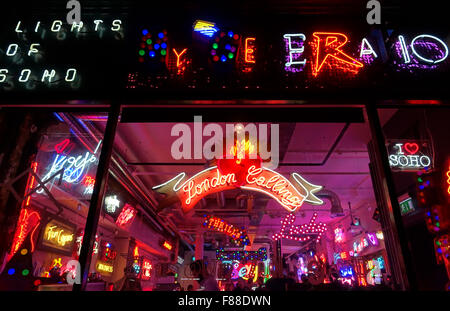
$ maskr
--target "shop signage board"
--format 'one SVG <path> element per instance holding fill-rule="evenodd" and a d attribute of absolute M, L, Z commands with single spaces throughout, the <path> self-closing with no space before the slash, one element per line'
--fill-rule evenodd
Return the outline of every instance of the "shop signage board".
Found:
<path fill-rule="evenodd" d="M 393 77 L 416 77 L 422 74 L 448 72 L 449 52 L 445 33 L 418 31 L 383 32 L 379 30 L 371 31 L 348 27 L 338 31 L 332 26 L 326 29 L 321 25 L 305 25 L 301 19 L 291 21 L 290 31 L 276 24 L 270 36 L 244 20 L 237 24 L 225 21 L 201 20 L 194 16 L 183 16 L 184 26 L 190 23 L 190 27 L 172 27 L 171 22 L 159 23 L 149 21 L 142 23 L 111 15 L 107 18 L 90 12 L 83 15 L 83 21 L 70 25 L 63 22 L 64 18 L 54 18 L 38 17 L 34 20 L 26 20 L 20 17 L 3 25 L 4 32 L 0 38 L 0 45 L 4 52 L 0 69 L 0 90 L 7 91 L 65 90 L 80 91 L 88 86 L 101 89 L 117 85 L 121 90 L 133 91 L 137 89 L 170 89 L 177 88 L 192 90 L 204 87 L 211 88 L 255 89 L 260 88 L 321 88 L 325 86 L 371 86 L 375 84 L 383 85 L 386 76 L 374 74 L 381 72 Z M 122 61 L 111 66 L 111 61 L 118 59 Z"/>
<path fill-rule="evenodd" d="M 425 169 L 432 169 L 434 164 L 432 151 L 429 140 L 409 140 L 399 139 L 397 140 L 388 140 L 387 147 L 390 166 L 393 171 L 405 171 L 416 172 Z"/>
<path fill-rule="evenodd" d="M 75 241 L 76 227 L 73 225 L 65 221 L 60 221 L 55 219 L 51 219 L 43 228 L 41 233 L 40 244 L 40 248 L 65 254 L 70 256 L 73 250 Z"/>

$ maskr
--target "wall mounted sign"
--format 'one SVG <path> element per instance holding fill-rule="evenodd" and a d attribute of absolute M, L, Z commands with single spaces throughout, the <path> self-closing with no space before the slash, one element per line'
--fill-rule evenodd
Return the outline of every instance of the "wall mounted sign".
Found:
<path fill-rule="evenodd" d="M 144 258 L 142 262 L 142 268 L 141 275 L 141 279 L 145 280 L 149 280 L 151 276 L 151 271 L 153 267 L 150 260 Z"/>
<path fill-rule="evenodd" d="M 82 243 L 84 235 L 84 231 L 83 229 L 79 229 L 76 236 L 75 243 L 75 250 L 73 256 L 77 259 L 80 255 Z M 96 234 L 94 243 L 92 255 L 97 254 L 99 251 L 99 236 Z"/>
<path fill-rule="evenodd" d="M 433 155 L 428 141 L 424 140 L 392 140 L 388 142 L 387 148 L 389 156 L 389 161 L 392 171 L 418 171 L 427 168 L 433 168 Z"/>
<path fill-rule="evenodd" d="M 358 256 L 363 250 L 370 246 L 379 246 L 379 242 L 376 231 L 372 233 L 369 233 L 365 236 L 361 238 L 353 243 L 353 248 L 354 256 Z"/>
<path fill-rule="evenodd" d="M 116 224 L 119 226 L 125 226 L 129 224 L 133 221 L 137 214 L 137 210 L 127 203 L 122 209 L 119 215 L 116 220 Z"/>
<path fill-rule="evenodd" d="M 80 65 L 68 65 L 74 62 L 69 55 L 63 65 L 55 66 L 53 59 L 47 59 L 46 55 L 53 55 L 54 51 L 49 50 L 48 46 L 53 42 L 55 48 L 59 48 L 57 42 L 66 41 L 72 45 L 74 41 L 87 40 L 100 40 L 108 38 L 119 40 L 123 38 L 123 29 L 122 20 L 118 19 L 106 20 L 99 18 L 94 18 L 69 25 L 63 18 L 48 21 L 40 20 L 30 21 L 19 20 L 14 24 L 2 28 L 5 32 L 9 30 L 14 36 L 14 40 L 4 42 L 5 53 L 0 70 L 0 89 L 9 90 L 17 88 L 31 90 L 38 88 L 53 88 L 64 87 L 70 89 L 78 89 L 81 84 Z"/>
<path fill-rule="evenodd" d="M 106 274 L 108 275 L 112 273 L 114 269 L 113 270 L 113 265 L 101 261 L 97 261 L 97 267 L 96 265 L 97 271 L 98 271 L 102 274 Z"/>
<path fill-rule="evenodd" d="M 71 255 L 72 251 L 75 241 L 75 236 L 76 230 L 75 226 L 58 220 L 52 219 L 45 225 L 43 231 L 41 235 L 41 242 L 40 246 L 45 248 L 49 248 L 66 254 Z"/>
<path fill-rule="evenodd" d="M 117 198 L 117 195 L 110 195 L 105 198 L 105 211 L 108 213 L 113 214 L 118 210 L 120 206 L 120 202 Z"/>
<path fill-rule="evenodd" d="M 209 229 L 215 230 L 215 231 L 223 233 L 232 238 L 237 244 L 242 245 L 250 245 L 250 240 L 245 230 L 237 227 L 220 218 L 209 215 L 210 216 L 205 216 L 203 226 Z"/>
<path fill-rule="evenodd" d="M 187 212 L 193 208 L 199 200 L 209 194 L 238 188 L 260 192 L 266 194 L 274 199 L 290 212 L 294 212 L 305 202 L 318 205 L 323 204 L 322 200 L 315 196 L 316 192 L 322 189 L 322 186 L 318 186 L 310 183 L 297 173 L 292 173 L 290 181 L 282 175 L 272 170 L 260 166 L 249 160 L 248 164 L 243 162 L 247 160 L 240 161 L 240 165 L 236 165 L 234 159 L 219 159 L 218 166 L 214 166 L 204 170 L 184 181 L 186 174 L 181 173 L 172 179 L 164 183 L 153 188 L 157 192 L 165 195 L 165 197 L 160 203 L 159 208 L 161 209 L 179 201 L 184 212 Z"/>
<path fill-rule="evenodd" d="M 327 228 L 327 224 L 320 222 L 315 222 L 318 215 L 317 212 L 313 214 L 310 222 L 299 226 L 295 226 L 293 225 L 295 221 L 296 217 L 293 213 L 289 214 L 281 221 L 282 225 L 280 232 L 273 235 L 271 239 L 277 240 L 282 238 L 286 238 L 291 240 L 303 242 L 308 241 L 315 238 L 316 243 L 320 241 L 322 235 L 326 232 Z"/>

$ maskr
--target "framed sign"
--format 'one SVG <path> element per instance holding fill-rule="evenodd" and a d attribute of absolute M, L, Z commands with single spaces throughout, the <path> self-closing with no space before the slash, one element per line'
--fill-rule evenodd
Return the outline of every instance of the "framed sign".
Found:
<path fill-rule="evenodd" d="M 62 220 L 50 219 L 43 227 L 41 232 L 39 248 L 42 249 L 52 251 L 70 256 L 74 247 L 76 231 L 76 226 L 72 224 Z"/>
<path fill-rule="evenodd" d="M 426 168 L 431 170 L 433 167 L 433 156 L 429 141 L 425 140 L 389 140 L 387 144 L 387 148 L 390 166 L 393 171 L 418 171 Z"/>

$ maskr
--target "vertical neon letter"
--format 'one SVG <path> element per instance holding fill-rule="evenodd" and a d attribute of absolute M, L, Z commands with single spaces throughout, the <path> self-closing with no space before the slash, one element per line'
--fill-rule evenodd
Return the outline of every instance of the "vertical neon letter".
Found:
<path fill-rule="evenodd" d="M 253 54 L 254 52 L 254 44 L 255 38 L 251 37 L 249 37 L 245 39 L 245 62 L 250 63 L 255 63 L 255 59 Z"/>

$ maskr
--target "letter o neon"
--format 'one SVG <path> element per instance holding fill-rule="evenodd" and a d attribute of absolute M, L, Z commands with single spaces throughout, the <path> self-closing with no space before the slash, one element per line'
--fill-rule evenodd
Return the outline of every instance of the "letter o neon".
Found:
<path fill-rule="evenodd" d="M 430 35 L 422 34 L 424 35 L 419 35 L 414 38 L 411 42 L 411 47 L 413 54 L 414 54 L 420 59 L 426 62 L 434 64 L 437 63 L 444 61 L 447 57 L 449 52 L 448 49 L 447 45 L 440 39 L 434 36 Z M 429 38 L 433 39 L 437 41 L 444 47 L 445 51 L 445 56 L 440 59 L 435 61 L 431 59 L 428 59 L 420 55 L 417 52 L 414 47 L 415 41 L 421 38 Z"/>

